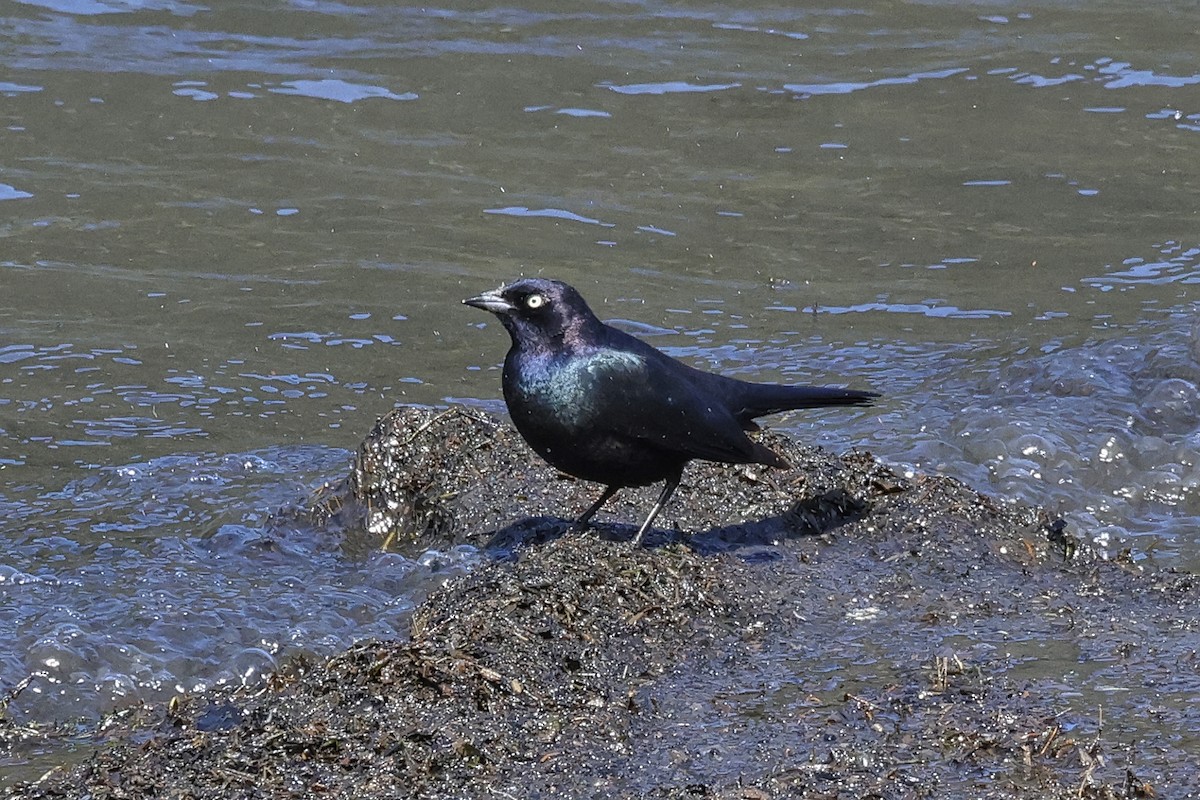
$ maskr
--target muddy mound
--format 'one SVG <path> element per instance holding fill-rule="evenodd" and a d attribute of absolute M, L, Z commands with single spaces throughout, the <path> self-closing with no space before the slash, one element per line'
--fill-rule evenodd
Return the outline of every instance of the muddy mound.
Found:
<path fill-rule="evenodd" d="M 320 664 L 296 664 L 260 688 L 177 699 L 166 708 L 144 710 L 137 725 L 113 723 L 96 753 L 84 764 L 11 792 L 20 797 L 685 797 L 1076 798 L 1172 796 L 1171 786 L 1200 786 L 1194 758 L 1198 591 L 1192 576 L 1144 572 L 1132 564 L 1099 559 L 1058 522 L 1032 509 L 1001 503 L 950 479 L 900 475 L 863 453 L 839 457 L 774 436 L 768 441 L 796 467 L 789 472 L 695 464 L 646 547 L 628 543 L 653 492 L 624 492 L 595 530 L 574 532 L 567 520 L 593 499 L 598 488 L 564 478 L 538 463 L 508 426 L 469 411 L 434 412 L 406 409 L 384 419 L 361 450 L 353 475 L 318 499 L 311 511 L 336 534 L 402 549 L 448 540 L 491 548 L 495 557 L 433 594 L 413 613 L 409 641 L 363 643 Z"/>

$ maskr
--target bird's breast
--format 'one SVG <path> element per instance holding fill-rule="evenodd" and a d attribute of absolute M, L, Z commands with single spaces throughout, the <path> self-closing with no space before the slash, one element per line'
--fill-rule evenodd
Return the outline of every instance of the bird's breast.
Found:
<path fill-rule="evenodd" d="M 610 485 L 630 486 L 653 483 L 678 472 L 685 459 L 675 458 L 620 432 L 630 415 L 647 414 L 644 403 L 633 399 L 646 380 L 646 363 L 636 355 L 615 351 L 603 351 L 557 359 L 506 360 L 504 383 L 505 397 L 514 424 L 530 446 L 552 466 L 577 477 Z"/>
<path fill-rule="evenodd" d="M 619 402 L 629 381 L 637 381 L 646 364 L 636 355 L 615 351 L 601 350 L 592 352 L 549 357 L 517 357 L 506 362 L 504 380 L 505 396 L 510 412 L 520 428 L 523 422 L 559 428 L 560 434 L 588 430 L 598 425 L 597 415 Z"/>

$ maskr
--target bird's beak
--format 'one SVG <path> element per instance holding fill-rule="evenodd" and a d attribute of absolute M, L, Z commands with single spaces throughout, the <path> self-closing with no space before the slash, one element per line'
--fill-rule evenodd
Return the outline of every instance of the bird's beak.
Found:
<path fill-rule="evenodd" d="M 469 298 L 462 301 L 464 304 L 491 312 L 495 314 L 503 314 L 513 310 L 514 306 L 500 294 L 500 290 L 491 290 L 474 297 Z"/>

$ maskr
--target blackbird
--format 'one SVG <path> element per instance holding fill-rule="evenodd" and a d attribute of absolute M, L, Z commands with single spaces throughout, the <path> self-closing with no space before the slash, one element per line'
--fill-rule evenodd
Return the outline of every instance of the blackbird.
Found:
<path fill-rule="evenodd" d="M 664 487 L 633 541 L 638 544 L 679 484 L 684 466 L 693 459 L 730 463 L 756 463 L 784 469 L 789 465 L 778 454 L 747 437 L 746 431 L 758 430 L 755 418 L 791 409 L 871 404 L 877 393 L 830 387 L 752 383 L 699 370 L 674 359 L 641 340 L 600 321 L 574 287 L 552 279 L 526 278 L 462 301 L 496 315 L 512 338 L 502 372 L 503 395 L 516 429 L 540 456 L 562 472 L 606 486 L 598 500 L 576 521 L 582 527 L 620 489 L 665 481 Z"/>

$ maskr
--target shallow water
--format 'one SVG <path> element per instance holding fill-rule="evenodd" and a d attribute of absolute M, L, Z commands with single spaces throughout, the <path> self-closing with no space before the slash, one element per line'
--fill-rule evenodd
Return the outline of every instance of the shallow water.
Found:
<path fill-rule="evenodd" d="M 0 109 L 0 526 L 0 685 L 30 681 L 8 708 L 16 719 L 88 718 L 131 701 L 254 676 L 295 651 L 329 653 L 359 637 L 400 635 L 413 600 L 476 555 L 465 551 L 405 559 L 267 523 L 270 512 L 345 472 L 352 450 L 376 418 L 397 403 L 494 402 L 505 340 L 497 324 L 458 300 L 520 274 L 546 274 L 576 283 L 602 317 L 620 321 L 677 356 L 744 378 L 872 386 L 887 396 L 876 411 L 783 416 L 773 424 L 834 448 L 862 446 L 895 463 L 957 476 L 1007 497 L 1046 505 L 1107 550 L 1166 565 L 1199 569 L 1200 340 L 1191 288 L 1200 278 L 1193 178 L 1200 128 L 1194 41 L 1200 12 L 1130 3 L 840 5 L 820 8 L 629 3 L 403 8 L 365 3 L 217 4 L 51 0 L 10 5 L 0 24 Z"/>

